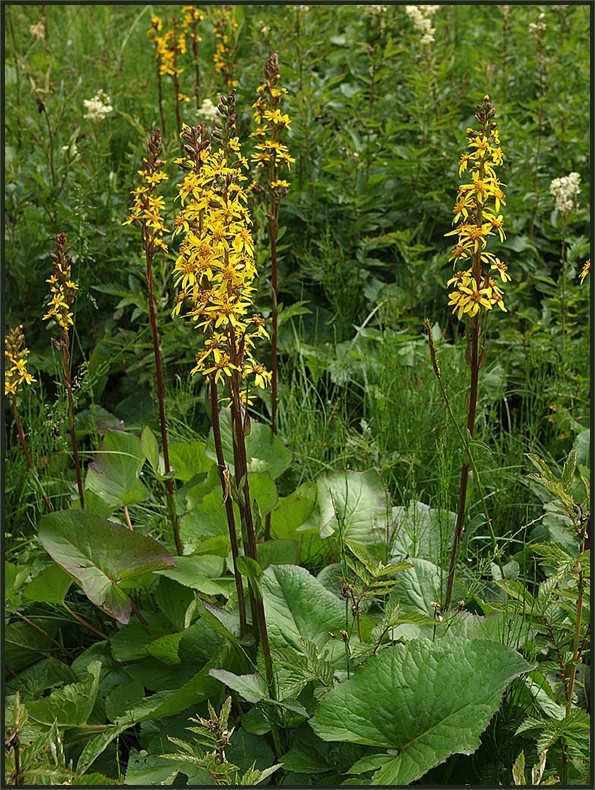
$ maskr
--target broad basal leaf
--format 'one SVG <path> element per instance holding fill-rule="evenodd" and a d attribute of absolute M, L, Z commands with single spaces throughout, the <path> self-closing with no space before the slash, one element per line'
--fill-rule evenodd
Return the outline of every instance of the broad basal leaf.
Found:
<path fill-rule="evenodd" d="M 318 495 L 318 504 L 320 511 L 320 537 L 325 538 L 340 532 L 344 540 L 352 541 L 363 544 L 381 541 L 385 539 L 388 503 L 386 490 L 378 473 L 372 470 L 361 472 L 348 470 L 326 474 L 317 479 Z"/>
<path fill-rule="evenodd" d="M 175 559 L 156 541 L 84 510 L 56 511 L 44 516 L 40 519 L 39 536 L 40 542 L 56 562 L 78 581 L 91 601 L 123 624 L 129 621 L 131 610 L 129 599 L 119 586 L 120 582 L 154 571 L 175 567 Z"/>
<path fill-rule="evenodd" d="M 435 643 L 421 640 L 388 648 L 370 659 L 359 669 L 354 677 L 335 688 L 325 697 L 310 723 L 316 734 L 324 740 L 357 743 L 386 748 L 390 753 L 361 758 L 351 769 L 351 773 L 359 774 L 374 770 L 373 783 L 383 785 L 405 785 L 424 775 L 429 769 L 441 763 L 454 753 L 471 754 L 478 748 L 481 734 L 498 708 L 503 690 L 515 677 L 533 668 L 515 651 L 498 643 L 454 638 Z"/>
<path fill-rule="evenodd" d="M 108 431 L 94 460 L 88 467 L 85 485 L 113 509 L 145 501 L 149 492 L 140 480 L 140 472 L 145 460 L 145 454 L 141 448 L 140 439 L 132 434 L 119 431 Z"/>
<path fill-rule="evenodd" d="M 28 702 L 27 707 L 30 719 L 45 725 L 50 726 L 56 721 L 59 727 L 71 727 L 85 724 L 94 706 L 99 684 L 101 665 L 99 661 L 90 662 L 88 667 L 89 679 L 81 682 L 69 684 L 58 689 L 46 698 L 35 702 Z"/>
<path fill-rule="evenodd" d="M 266 569 L 262 576 L 261 583 L 267 626 L 272 647 L 284 648 L 289 645 L 300 652 L 303 642 L 314 642 L 322 655 L 328 650 L 327 658 L 334 663 L 345 655 L 345 647 L 340 639 L 334 639 L 328 632 L 336 632 L 346 628 L 345 604 L 325 588 L 303 567 L 288 565 L 273 565 Z"/>

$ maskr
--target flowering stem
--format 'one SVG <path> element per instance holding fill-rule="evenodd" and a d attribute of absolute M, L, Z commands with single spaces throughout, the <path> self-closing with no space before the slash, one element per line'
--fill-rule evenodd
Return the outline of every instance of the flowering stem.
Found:
<path fill-rule="evenodd" d="M 75 428 L 74 409 L 74 401 L 70 368 L 71 361 L 70 352 L 70 341 L 68 331 L 64 330 L 59 344 L 62 360 L 62 368 L 64 384 L 66 389 L 69 409 L 70 434 L 78 489 L 81 508 L 84 508 L 84 488 L 82 478 Z"/>
<path fill-rule="evenodd" d="M 146 275 L 149 310 L 149 317 L 153 342 L 156 369 L 157 391 L 164 462 L 166 474 L 170 474 L 169 452 L 165 411 L 165 392 L 161 353 L 157 326 L 156 307 L 153 292 L 153 280 L 152 269 L 153 247 L 150 242 L 146 248 Z M 179 520 L 176 512 L 173 481 L 169 476 L 166 482 L 166 493 L 169 513 L 172 523 L 175 546 L 179 556 L 183 555 L 183 548 L 179 531 Z"/>
<path fill-rule="evenodd" d="M 15 397 L 13 397 L 11 401 L 11 413 L 17 429 L 17 435 L 28 465 L 35 478 L 36 482 L 40 485 L 39 481 L 37 477 L 34 465 L 29 452 L 24 431 L 18 410 Z M 53 512 L 53 507 L 45 492 L 41 491 L 41 494 L 47 509 L 49 512 Z"/>
<path fill-rule="evenodd" d="M 239 393 L 240 389 L 239 373 L 234 372 L 230 389 L 232 417 L 232 428 L 235 474 L 239 497 L 239 508 L 246 535 L 244 550 L 246 555 L 258 563 L 258 554 L 251 508 L 251 502 L 248 475 L 245 439 L 245 427 Z M 255 616 L 258 624 L 258 631 L 264 659 L 266 681 L 271 698 L 275 700 L 275 687 L 271 655 L 262 596 L 250 580 L 250 586 L 253 592 L 252 601 Z"/>
<path fill-rule="evenodd" d="M 237 559 L 239 555 L 239 548 L 232 500 L 230 496 L 229 473 L 224 458 L 221 435 L 218 406 L 217 387 L 214 373 L 211 373 L 210 381 L 211 417 L 215 447 L 227 520 L 232 554 L 232 559 L 238 600 L 240 624 L 240 636 L 244 635 L 246 628 L 246 607 L 244 591 L 241 576 L 237 568 Z"/>
<path fill-rule="evenodd" d="M 166 136 L 165 119 L 163 104 L 163 90 L 161 74 L 159 68 L 159 64 L 157 64 L 158 95 L 158 99 L 160 116 L 161 126 L 161 130 L 163 138 Z"/>
<path fill-rule="evenodd" d="M 469 465 L 466 452 L 464 454 L 460 478 L 456 521 L 451 554 L 445 600 L 443 608 L 445 612 L 449 607 L 452 599 L 458 557 L 464 522 L 469 469 Z M 467 429 L 468 438 L 472 440 L 474 433 L 478 391 L 479 361 L 479 341 L 480 327 L 479 320 L 476 315 L 471 321 L 471 334 L 470 361 L 471 375 Z"/>

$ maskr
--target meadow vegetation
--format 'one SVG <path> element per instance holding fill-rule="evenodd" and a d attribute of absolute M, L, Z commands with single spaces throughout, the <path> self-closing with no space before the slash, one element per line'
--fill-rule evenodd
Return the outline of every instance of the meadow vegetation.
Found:
<path fill-rule="evenodd" d="M 4 5 L 5 47 L 5 433 L 5 783 L 12 785 L 590 785 L 590 247 L 590 4 L 541 5 Z"/>

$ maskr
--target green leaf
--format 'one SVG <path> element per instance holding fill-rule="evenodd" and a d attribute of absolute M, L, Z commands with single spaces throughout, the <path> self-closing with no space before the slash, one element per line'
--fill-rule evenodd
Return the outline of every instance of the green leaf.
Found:
<path fill-rule="evenodd" d="M 442 589 L 446 582 L 447 573 L 428 560 L 411 557 L 407 560 L 411 566 L 401 571 L 397 578 L 397 582 L 390 595 L 390 602 L 398 600 L 405 612 L 417 612 L 431 616 L 434 612 L 433 602 L 440 602 L 442 598 Z M 455 597 L 459 599 L 461 589 L 459 585 L 455 591 Z"/>
<path fill-rule="evenodd" d="M 325 538 L 337 533 L 341 533 L 342 539 L 363 544 L 379 542 L 385 539 L 388 502 L 387 494 L 379 474 L 375 471 L 357 472 L 347 470 L 327 474 L 317 478 L 318 502 L 320 513 L 320 537 Z"/>
<path fill-rule="evenodd" d="M 174 471 L 175 478 L 181 480 L 185 483 L 189 482 L 195 476 L 202 473 L 208 473 L 215 467 L 215 463 L 206 453 L 206 442 L 201 441 L 181 442 L 182 441 L 169 443 L 169 450 L 170 464 Z"/>
<path fill-rule="evenodd" d="M 270 427 L 251 419 L 250 426 L 250 432 L 246 437 L 246 451 L 248 466 L 248 472 L 269 472 L 272 478 L 276 479 L 289 467 L 291 460 L 291 454 L 276 434 L 274 434 Z M 220 421 L 222 442 L 224 455 L 229 470 L 233 474 L 234 470 L 233 459 L 233 444 L 231 426 L 231 413 L 227 408 L 220 411 Z M 211 428 L 207 442 L 206 455 L 215 460 L 217 459 L 213 436 L 213 432 Z"/>
<path fill-rule="evenodd" d="M 260 566 L 263 570 L 272 565 L 286 565 L 297 564 L 299 560 L 299 542 L 295 540 L 278 539 L 266 541 L 258 545 L 258 553 Z"/>
<path fill-rule="evenodd" d="M 297 566 L 272 565 L 263 572 L 261 583 L 268 632 L 271 646 L 283 648 L 290 645 L 300 653 L 302 642 L 314 642 L 321 656 L 328 652 L 327 659 L 335 664 L 345 657 L 345 646 L 340 639 L 334 639 L 328 632 L 336 632 L 346 628 L 345 604 L 325 588 L 304 568 Z"/>
<path fill-rule="evenodd" d="M 148 426 L 145 426 L 141 432 L 140 441 L 140 449 L 144 456 L 149 462 L 154 472 L 159 473 L 159 448 L 157 439 L 154 434 Z"/>
<path fill-rule="evenodd" d="M 77 764 L 77 774 L 84 774 L 97 758 L 107 747 L 110 743 L 127 729 L 127 725 L 115 726 L 99 734 L 86 743 L 79 757 Z"/>
<path fill-rule="evenodd" d="M 30 719 L 41 724 L 49 726 L 56 722 L 60 728 L 81 726 L 86 723 L 93 709 L 98 690 L 101 665 L 100 661 L 92 661 L 88 667 L 88 673 L 91 677 L 85 681 L 70 684 L 56 690 L 48 697 L 38 701 L 26 703 Z"/>
<path fill-rule="evenodd" d="M 63 603 L 66 594 L 72 584 L 72 577 L 58 565 L 53 565 L 43 570 L 23 591 L 23 596 L 29 600 L 38 602 L 51 603 Z"/>
<path fill-rule="evenodd" d="M 136 504 L 146 501 L 149 491 L 140 481 L 139 477 L 145 458 L 140 441 L 136 436 L 120 431 L 108 431 L 93 462 L 88 465 L 85 486 L 97 495 L 114 509 L 127 505 Z"/>
<path fill-rule="evenodd" d="M 41 696 L 42 692 L 51 687 L 75 682 L 77 678 L 69 666 L 53 657 L 48 657 L 25 669 L 16 677 L 6 681 L 5 690 L 7 694 L 11 694 L 18 690 L 29 698 Z"/>
<path fill-rule="evenodd" d="M 270 512 L 275 506 L 278 500 L 278 493 L 274 482 L 269 472 L 253 473 L 249 476 L 249 481 L 250 495 L 253 503 L 255 500 L 262 516 Z"/>
<path fill-rule="evenodd" d="M 372 657 L 359 669 L 354 677 L 335 688 L 324 698 L 310 723 L 315 733 L 324 740 L 358 743 L 392 750 L 389 754 L 365 757 L 353 765 L 350 772 L 360 774 L 374 769 L 373 784 L 406 785 L 418 779 L 453 753 L 471 754 L 479 747 L 481 734 L 498 708 L 503 690 L 515 677 L 533 668 L 517 652 L 497 643 L 454 637 L 446 642 L 414 641 L 406 645 L 393 646 Z"/>
<path fill-rule="evenodd" d="M 420 557 L 439 563 L 444 555 L 445 548 L 450 549 L 456 520 L 456 514 L 449 511 L 433 509 L 419 501 L 412 501 L 405 507 L 392 507 L 393 529 L 393 540 L 390 549 L 391 555 L 398 558 L 409 557 Z"/>
<path fill-rule="evenodd" d="M 123 717 L 127 711 L 133 708 L 135 704 L 139 702 L 144 698 L 145 694 L 144 686 L 139 681 L 135 680 L 121 685 L 113 689 L 106 698 L 106 714 L 108 718 L 112 722 L 119 718 Z M 125 725 L 120 726 L 125 727 Z"/>
<path fill-rule="evenodd" d="M 134 723 L 175 715 L 208 699 L 214 699 L 220 690 L 220 685 L 215 679 L 210 677 L 208 672 L 211 667 L 207 665 L 180 687 L 176 689 L 161 691 L 143 699 L 132 708 L 116 720 L 117 724 Z M 222 661 L 221 657 L 215 657 L 211 663 Z"/>
<path fill-rule="evenodd" d="M 178 765 L 170 760 L 165 759 L 157 755 L 150 754 L 144 749 L 139 752 L 133 748 L 130 753 L 123 785 L 129 785 L 140 787 L 167 785 L 172 785 L 182 766 L 182 762 Z"/>
<path fill-rule="evenodd" d="M 125 623 L 130 619 L 131 607 L 128 598 L 118 584 L 124 580 L 129 580 L 150 572 L 176 566 L 174 558 L 154 540 L 88 512 L 87 511 L 59 511 L 43 516 L 40 521 L 39 540 L 55 561 L 77 580 L 90 600 L 120 622 Z"/>
<path fill-rule="evenodd" d="M 218 581 L 217 577 L 222 577 L 224 562 L 221 557 L 209 555 L 201 556 L 195 555 L 193 556 L 184 556 L 176 558 L 176 567 L 163 571 L 159 571 L 158 575 L 174 580 L 185 586 L 199 591 L 207 595 L 224 595 L 228 597 L 230 593 L 229 585 L 233 580 Z"/>
<path fill-rule="evenodd" d="M 237 675 L 231 672 L 221 669 L 210 669 L 209 674 L 230 689 L 240 694 L 247 702 L 256 703 L 261 701 L 269 696 L 265 683 L 258 673 L 243 675 Z"/>

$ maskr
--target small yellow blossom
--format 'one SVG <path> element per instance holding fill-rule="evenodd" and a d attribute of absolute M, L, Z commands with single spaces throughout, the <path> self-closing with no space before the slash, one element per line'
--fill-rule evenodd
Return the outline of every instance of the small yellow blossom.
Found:
<path fill-rule="evenodd" d="M 15 328 L 8 330 L 5 339 L 5 374 L 4 389 L 5 395 L 17 395 L 22 384 L 30 385 L 36 381 L 33 377 L 27 370 L 27 358 L 30 352 L 24 345 L 25 340 L 22 326 L 20 325 Z"/>

